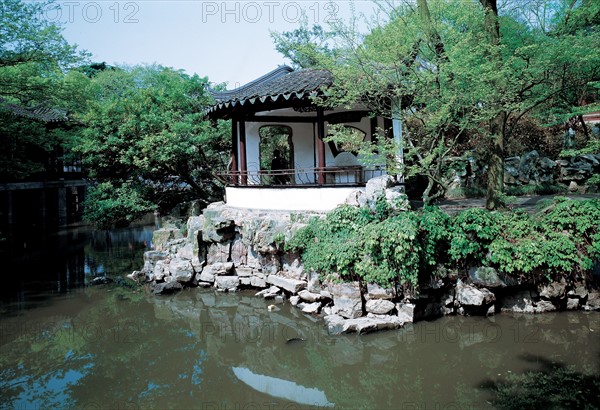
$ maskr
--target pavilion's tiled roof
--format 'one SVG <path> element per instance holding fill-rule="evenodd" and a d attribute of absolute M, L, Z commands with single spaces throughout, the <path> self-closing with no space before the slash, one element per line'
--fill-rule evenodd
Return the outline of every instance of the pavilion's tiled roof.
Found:
<path fill-rule="evenodd" d="M 10 103 L 0 97 L 0 107 L 7 109 L 8 111 L 17 116 L 29 118 L 45 122 L 52 122 L 65 121 L 69 120 L 65 111 L 59 109 L 46 107 L 42 105 L 31 108 L 26 108 L 16 104 Z"/>
<path fill-rule="evenodd" d="M 216 103 L 210 108 L 209 112 L 241 106 L 269 102 L 276 102 L 281 100 L 300 99 L 316 94 L 325 87 L 331 85 L 333 77 L 328 70 L 308 69 L 294 70 L 287 66 L 281 66 L 267 74 L 235 90 L 220 92 L 209 90 Z"/>

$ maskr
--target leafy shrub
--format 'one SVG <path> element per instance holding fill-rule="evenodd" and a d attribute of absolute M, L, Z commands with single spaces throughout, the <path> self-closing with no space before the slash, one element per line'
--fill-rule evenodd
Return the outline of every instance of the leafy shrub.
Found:
<path fill-rule="evenodd" d="M 497 237 L 500 231 L 499 223 L 499 213 L 495 212 L 489 212 L 483 209 L 474 208 L 462 212 L 455 216 L 452 222 L 451 231 L 450 247 L 449 252 L 451 259 L 464 267 L 481 264 L 488 251 L 489 246 L 493 240 Z"/>
<path fill-rule="evenodd" d="M 434 266 L 437 264 L 443 264 L 448 262 L 448 253 L 450 246 L 450 240 L 451 234 L 449 230 L 451 222 L 450 216 L 444 212 L 439 207 L 427 206 L 422 210 L 419 222 L 419 239 L 421 243 L 421 256 L 422 268 Z"/>
<path fill-rule="evenodd" d="M 534 217 L 524 211 L 490 212 L 483 209 L 468 209 L 451 218 L 438 207 L 426 207 L 420 212 L 403 212 L 395 215 L 381 204 L 374 209 L 340 206 L 322 218 L 313 218 L 286 243 L 286 250 L 300 251 L 306 267 L 322 274 L 337 273 L 344 280 L 359 280 L 378 283 L 383 286 L 398 284 L 414 287 L 419 283 L 420 275 L 431 275 L 440 269 L 449 269 L 458 266 L 465 270 L 472 266 L 489 266 L 522 279 L 538 282 L 544 278 L 574 277 L 591 270 L 593 260 L 600 258 L 600 200 L 575 201 L 559 198 Z"/>
<path fill-rule="evenodd" d="M 418 281 L 421 247 L 418 239 L 419 223 L 417 215 L 413 212 L 407 212 L 400 215 L 366 225 L 362 237 L 362 249 L 364 253 L 356 265 L 356 273 L 367 282 L 374 282 L 387 287 L 397 282 L 402 285 L 407 284 L 416 286 Z"/>

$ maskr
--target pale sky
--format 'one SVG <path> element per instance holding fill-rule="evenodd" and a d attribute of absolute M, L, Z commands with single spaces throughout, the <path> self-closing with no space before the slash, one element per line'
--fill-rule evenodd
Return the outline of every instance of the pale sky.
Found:
<path fill-rule="evenodd" d="M 371 14 L 375 6 L 374 1 L 358 0 L 339 0 L 332 2 L 315 0 L 215 1 L 193 0 L 137 0 L 133 1 L 99 0 L 57 0 L 61 7 L 60 11 L 46 11 L 46 18 L 64 24 L 64 35 L 70 43 L 75 43 L 93 54 L 93 61 L 111 64 L 127 64 L 156 63 L 208 77 L 212 83 L 227 82 L 229 90 L 240 86 L 274 69 L 279 65 L 288 63 L 275 49 L 268 30 L 289 31 L 299 27 L 302 12 L 304 12 L 310 26 L 316 23 L 326 27 L 329 20 L 335 18 L 349 18 L 352 9 L 367 16 Z"/>

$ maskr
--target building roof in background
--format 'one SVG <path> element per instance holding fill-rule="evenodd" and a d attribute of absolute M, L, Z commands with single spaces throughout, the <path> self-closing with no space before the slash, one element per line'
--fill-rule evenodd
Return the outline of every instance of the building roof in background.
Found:
<path fill-rule="evenodd" d="M 68 121 L 68 117 L 66 111 L 54 108 L 51 108 L 41 105 L 31 108 L 26 108 L 17 104 L 7 102 L 7 101 L 0 96 L 0 106 L 6 109 L 13 114 L 22 117 L 38 120 L 46 123 L 51 122 Z"/>

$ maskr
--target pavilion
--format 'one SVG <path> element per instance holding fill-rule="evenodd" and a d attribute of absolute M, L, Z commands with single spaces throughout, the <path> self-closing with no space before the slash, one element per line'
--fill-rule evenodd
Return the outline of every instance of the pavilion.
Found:
<path fill-rule="evenodd" d="M 217 174 L 226 184 L 226 203 L 234 207 L 258 209 L 327 211 L 344 202 L 350 193 L 357 189 L 364 190 L 368 179 L 386 174 L 385 157 L 365 164 L 356 153 L 343 151 L 332 142 L 324 142 L 332 124 L 340 124 L 363 136 L 365 141 L 376 141 L 378 129 L 394 131 L 390 136 L 398 137 L 401 123 L 386 118 L 371 116 L 367 108 L 357 105 L 350 110 L 342 107 L 327 109 L 315 104 L 314 97 L 326 95 L 327 88 L 334 82 L 331 73 L 325 70 L 311 69 L 294 70 L 287 66 L 282 66 L 241 87 L 228 91 L 218 92 L 210 90 L 216 102 L 208 109 L 208 117 L 212 119 L 231 119 L 232 157 L 229 168 Z M 274 151 L 281 153 L 283 166 L 275 166 Z"/>

